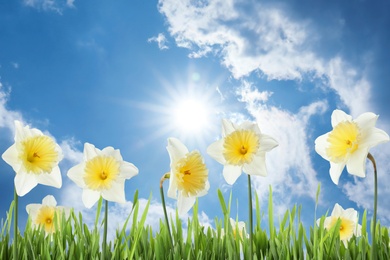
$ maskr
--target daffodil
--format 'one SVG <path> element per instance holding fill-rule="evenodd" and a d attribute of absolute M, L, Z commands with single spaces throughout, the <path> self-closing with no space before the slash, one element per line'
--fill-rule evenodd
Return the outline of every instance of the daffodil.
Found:
<path fill-rule="evenodd" d="M 200 153 L 196 151 L 189 152 L 186 146 L 182 142 L 175 138 L 169 138 L 167 148 L 170 158 L 170 169 L 171 167 L 169 182 L 168 196 L 177 200 L 177 204 L 179 213 L 181 215 L 189 211 L 196 201 L 196 197 L 199 197 L 205 195 L 209 189 L 208 174 L 208 170 Z"/>
<path fill-rule="evenodd" d="M 240 238 L 247 237 L 246 230 L 245 222 L 241 221 L 237 221 L 232 218 L 230 218 L 230 222 L 232 229 L 233 235 L 236 239 L 236 237 L 238 234 Z M 225 234 L 225 232 L 223 228 L 221 231 L 221 235 L 224 236 Z"/>
<path fill-rule="evenodd" d="M 275 148 L 278 144 L 276 140 L 268 135 L 262 134 L 257 124 L 247 121 L 239 125 L 237 125 L 225 119 L 222 122 L 222 139 L 219 140 L 211 144 L 207 149 L 207 153 L 218 162 L 224 165 L 223 175 L 227 183 L 233 185 L 242 172 L 251 175 L 267 176 L 265 157 L 265 153 Z"/>
<path fill-rule="evenodd" d="M 57 204 L 56 200 L 52 195 L 48 195 L 42 200 L 42 204 L 29 204 L 26 206 L 26 210 L 30 217 L 32 222 L 32 226 L 35 228 L 39 228 L 43 226 L 46 233 L 54 233 L 56 226 L 59 226 L 59 221 L 61 221 L 62 215 L 64 212 L 66 219 L 69 215 L 69 209 L 65 207 L 60 206 L 56 206 Z M 56 219 L 57 223 L 54 223 Z"/>
<path fill-rule="evenodd" d="M 364 113 L 355 119 L 341 110 L 334 110 L 331 117 L 331 122 L 333 130 L 325 134 L 318 137 L 315 141 L 315 149 L 317 153 L 330 162 L 330 175 L 333 182 L 337 185 L 341 174 L 345 166 L 347 166 L 347 171 L 351 174 L 360 177 L 365 177 L 366 161 L 369 149 L 381 143 L 389 141 L 389 137 L 387 133 L 375 127 L 378 116 L 370 112 Z"/>
<path fill-rule="evenodd" d="M 14 181 L 16 192 L 18 196 L 23 196 L 33 189 L 38 183 L 58 188 L 62 187 L 62 180 L 60 170 L 58 166 L 59 161 L 63 159 L 62 151 L 59 145 L 50 137 L 43 134 L 40 130 L 27 126 L 23 126 L 21 122 L 15 120 L 15 143 L 4 152 L 2 156 L 3 160 L 12 167 L 16 174 Z"/>
<path fill-rule="evenodd" d="M 105 200 L 114 202 L 125 203 L 124 183 L 126 179 L 129 179 L 138 174 L 138 168 L 131 163 L 124 161 L 123 160 L 119 150 L 116 150 L 112 147 L 107 147 L 102 150 L 100 150 L 93 145 L 85 142 L 84 149 L 84 161 L 70 169 L 67 174 L 70 179 L 74 181 L 77 185 L 83 189 L 82 198 L 83 203 L 87 208 L 91 208 L 99 199 L 101 195 Z"/>
<path fill-rule="evenodd" d="M 357 237 L 361 236 L 361 226 L 358 222 L 358 215 L 357 211 L 352 208 L 343 209 L 340 205 L 336 203 L 330 216 L 325 219 L 324 223 L 324 227 L 329 230 L 340 220 L 341 221 L 339 229 L 340 235 L 340 241 L 341 239 L 346 246 L 347 242 L 355 235 Z M 316 223 L 319 224 L 320 220 L 319 218 Z"/>

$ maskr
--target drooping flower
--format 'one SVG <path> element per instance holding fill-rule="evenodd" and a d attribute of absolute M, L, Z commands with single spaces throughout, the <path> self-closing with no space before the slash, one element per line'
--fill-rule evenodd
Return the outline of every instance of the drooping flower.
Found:
<path fill-rule="evenodd" d="M 68 218 L 70 209 L 65 207 L 60 206 L 56 206 L 57 204 L 56 200 L 52 195 L 48 195 L 42 200 L 42 204 L 29 204 L 26 206 L 26 210 L 29 215 L 31 219 L 33 228 L 39 228 L 43 225 L 46 233 L 54 233 L 56 226 L 59 226 L 63 213 L 65 214 L 65 218 Z M 57 223 L 54 222 L 57 221 Z"/>
<path fill-rule="evenodd" d="M 350 174 L 365 178 L 366 159 L 370 148 L 382 143 L 389 141 L 389 137 L 387 133 L 375 127 L 378 116 L 373 113 L 369 112 L 362 114 L 354 120 L 353 120 L 351 116 L 340 110 L 334 110 L 331 117 L 331 122 L 333 130 L 325 134 L 318 137 L 315 141 L 315 149 L 317 153 L 330 162 L 330 175 L 333 182 L 337 185 L 341 174 L 345 166 L 347 166 L 347 170 Z"/>
<path fill-rule="evenodd" d="M 236 125 L 228 120 L 222 119 L 222 139 L 219 140 L 211 144 L 207 149 L 207 153 L 218 162 L 224 165 L 223 175 L 227 183 L 233 185 L 237 178 L 241 175 L 242 171 L 250 175 L 256 175 L 265 176 L 267 175 L 265 159 L 265 153 L 275 148 L 278 144 L 275 139 L 267 135 L 261 133 L 257 124 L 247 121 L 239 125 Z"/>
<path fill-rule="evenodd" d="M 2 156 L 3 160 L 11 166 L 16 173 L 14 181 L 16 192 L 19 196 L 23 196 L 33 189 L 38 183 L 58 188 L 62 187 L 62 179 L 58 163 L 62 160 L 63 156 L 60 146 L 50 137 L 43 134 L 40 130 L 27 126 L 23 126 L 21 122 L 15 120 L 15 143 L 4 152 Z"/>
<path fill-rule="evenodd" d="M 119 150 L 116 150 L 112 147 L 107 147 L 102 150 L 97 149 L 94 145 L 85 142 L 84 149 L 84 161 L 70 169 L 67 174 L 70 179 L 83 189 L 82 198 L 85 207 L 90 208 L 98 201 L 101 195 L 105 200 L 115 202 L 124 203 L 126 202 L 125 198 L 124 185 L 125 180 L 130 178 L 138 174 L 138 168 L 131 163 L 124 161 L 123 160 Z"/>
<path fill-rule="evenodd" d="M 170 169 L 171 167 L 169 182 L 168 196 L 177 200 L 178 213 L 181 215 L 188 212 L 194 204 L 197 198 L 206 194 L 209 189 L 208 174 L 208 170 L 200 153 L 196 151 L 189 152 L 186 146 L 182 142 L 175 138 L 169 138 L 167 148 L 170 158 Z"/>
<path fill-rule="evenodd" d="M 340 234 L 340 238 L 346 246 L 349 239 L 353 237 L 354 234 L 357 237 L 361 236 L 361 226 L 358 222 L 358 215 L 357 211 L 352 208 L 344 209 L 337 203 L 336 203 L 330 216 L 325 218 L 324 227 L 329 230 L 337 223 L 340 218 L 341 221 L 339 230 Z M 317 224 L 319 225 L 321 219 L 317 219 Z"/>

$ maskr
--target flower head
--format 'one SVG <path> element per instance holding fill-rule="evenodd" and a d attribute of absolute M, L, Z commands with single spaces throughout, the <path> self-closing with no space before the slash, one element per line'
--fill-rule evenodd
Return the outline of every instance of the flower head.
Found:
<path fill-rule="evenodd" d="M 69 209 L 61 206 L 57 206 L 56 207 L 57 203 L 55 199 L 52 195 L 48 195 L 42 200 L 42 204 L 30 204 L 26 206 L 26 210 L 32 220 L 32 224 L 34 228 L 39 228 L 43 226 L 46 233 L 54 233 L 56 227 L 58 223 L 55 223 L 55 219 L 57 222 L 61 221 L 62 213 L 64 213 L 66 218 L 69 216 Z"/>
<path fill-rule="evenodd" d="M 91 208 L 99 199 L 101 195 L 105 200 L 114 202 L 125 203 L 124 183 L 125 179 L 129 179 L 138 174 L 138 168 L 132 164 L 123 160 L 119 150 L 116 150 L 112 147 L 107 147 L 102 150 L 97 149 L 94 145 L 85 142 L 84 149 L 84 161 L 70 169 L 67 174 L 70 179 L 74 181 L 77 185 L 83 189 L 82 199 L 84 204 L 87 208 Z"/>
<path fill-rule="evenodd" d="M 241 221 L 237 221 L 232 218 L 230 218 L 230 222 L 232 229 L 233 235 L 236 239 L 237 234 L 238 236 L 239 234 L 240 238 L 245 238 L 243 237 L 247 236 L 245 222 Z M 221 231 L 221 235 L 224 236 L 225 234 L 225 232 L 223 228 Z"/>
<path fill-rule="evenodd" d="M 177 139 L 175 138 L 169 138 L 167 148 L 170 158 L 171 163 L 170 164 L 171 171 L 170 172 L 170 180 L 168 192 L 169 197 L 177 199 L 178 210 L 180 215 L 188 212 L 195 202 L 196 198 L 205 195 L 209 189 L 208 174 L 208 170 L 200 153 L 196 151 L 189 152 L 186 146 Z"/>
<path fill-rule="evenodd" d="M 315 149 L 319 155 L 330 162 L 330 173 L 332 181 L 337 185 L 344 167 L 347 166 L 347 170 L 350 174 L 365 178 L 365 162 L 370 148 L 382 143 L 389 141 L 389 137 L 387 133 L 375 127 L 378 116 L 370 112 L 362 114 L 354 120 L 353 120 L 351 116 L 340 110 L 334 110 L 331 117 L 331 121 L 333 130 L 319 137 L 315 141 Z"/>
<path fill-rule="evenodd" d="M 39 130 L 34 128 L 30 129 L 29 126 L 23 126 L 19 121 L 15 121 L 15 143 L 4 152 L 2 156 L 3 160 L 11 166 L 16 174 L 14 181 L 16 191 L 19 196 L 23 196 L 33 189 L 38 183 L 59 188 L 62 186 L 62 180 L 60 170 L 58 166 L 59 161 L 63 159 L 62 151 L 59 145 L 50 137 L 44 134 Z"/>
<path fill-rule="evenodd" d="M 265 153 L 271 150 L 278 145 L 275 139 L 267 135 L 261 133 L 257 123 L 245 122 L 239 125 L 236 125 L 229 121 L 224 119 L 222 122 L 222 139 L 219 140 L 211 144 L 207 149 L 207 153 L 217 161 L 224 165 L 223 175 L 228 184 L 233 184 L 241 174 L 242 171 L 250 175 L 255 175 L 266 176 L 267 174 L 265 160 Z"/>
<path fill-rule="evenodd" d="M 352 208 L 349 208 L 345 210 L 338 204 L 336 203 L 331 214 L 331 216 L 326 218 L 324 223 L 324 227 L 329 230 L 340 220 L 341 221 L 339 230 L 340 234 L 340 241 L 341 239 L 346 246 L 350 238 L 354 235 L 358 238 L 361 234 L 361 226 L 358 222 L 358 216 L 357 211 Z M 319 218 L 316 223 L 319 224 L 320 220 Z"/>

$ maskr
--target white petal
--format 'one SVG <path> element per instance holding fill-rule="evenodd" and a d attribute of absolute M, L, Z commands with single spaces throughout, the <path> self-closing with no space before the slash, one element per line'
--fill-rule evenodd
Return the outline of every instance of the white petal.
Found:
<path fill-rule="evenodd" d="M 343 216 L 344 209 L 337 203 L 336 203 L 332 211 L 331 216 L 334 217 L 339 217 Z"/>
<path fill-rule="evenodd" d="M 349 174 L 355 175 L 359 177 L 365 177 L 366 161 L 367 156 L 368 152 L 368 149 L 362 149 L 364 148 L 356 150 L 354 153 L 353 152 L 347 162 L 347 170 Z"/>
<path fill-rule="evenodd" d="M 265 155 L 264 153 L 260 153 L 255 155 L 251 163 L 243 165 L 243 171 L 247 174 L 251 175 L 264 176 L 264 177 L 267 176 L 266 163 L 265 159 Z"/>
<path fill-rule="evenodd" d="M 85 143 L 84 146 L 84 153 L 83 151 L 84 156 L 84 160 L 87 161 L 88 161 L 97 156 L 102 152 L 99 149 L 95 148 L 95 146 L 89 143 Z"/>
<path fill-rule="evenodd" d="M 224 147 L 223 149 L 224 139 L 221 139 L 217 141 L 208 146 L 207 151 L 208 154 L 219 163 L 224 164 L 226 163 L 225 156 L 224 158 L 223 153 Z"/>
<path fill-rule="evenodd" d="M 194 197 L 189 197 L 183 196 L 180 192 L 179 194 L 177 203 L 178 211 L 179 215 L 181 216 L 187 213 L 193 206 L 196 200 L 196 198 Z"/>
<path fill-rule="evenodd" d="M 38 183 L 36 179 L 35 175 L 26 173 L 24 172 L 20 172 L 15 176 L 14 181 L 16 192 L 18 195 L 18 196 L 22 197 L 23 196 L 32 190 Z"/>
<path fill-rule="evenodd" d="M 81 163 L 77 165 L 68 170 L 67 176 L 81 188 L 87 187 L 86 186 L 84 179 L 84 174 L 85 163 Z"/>
<path fill-rule="evenodd" d="M 102 193 L 102 197 L 108 201 L 116 202 L 120 203 L 124 203 L 126 202 L 124 189 L 125 187 L 124 182 L 120 181 L 116 181 L 111 183 L 113 184 L 109 190 L 103 190 Z"/>
<path fill-rule="evenodd" d="M 175 138 L 168 138 L 168 141 L 167 150 L 169 154 L 171 162 L 171 168 L 173 163 L 174 165 L 176 161 L 184 157 L 189 152 L 186 146 L 179 140 Z"/>
<path fill-rule="evenodd" d="M 46 173 L 43 173 L 36 176 L 36 178 L 37 182 L 43 185 L 51 186 L 57 188 L 61 188 L 62 184 L 62 179 L 59 167 L 57 165 L 56 168 L 55 166 L 50 174 Z"/>
<path fill-rule="evenodd" d="M 138 174 L 139 170 L 138 169 L 134 164 L 124 161 L 122 161 L 121 164 L 120 168 L 121 174 L 125 179 L 129 179 L 133 177 Z"/>
<path fill-rule="evenodd" d="M 345 210 L 344 211 L 342 215 L 343 217 L 348 219 L 356 223 L 357 223 L 358 219 L 358 215 L 357 211 L 352 208 L 349 208 Z"/>
<path fill-rule="evenodd" d="M 100 193 L 100 192 L 88 189 L 83 189 L 82 198 L 82 200 L 86 208 L 91 208 L 99 199 L 101 194 Z"/>
<path fill-rule="evenodd" d="M 55 151 L 56 150 L 58 154 L 58 162 L 62 160 L 64 157 L 61 147 L 56 143 L 56 145 L 55 143 L 56 147 Z"/>
<path fill-rule="evenodd" d="M 375 127 L 376 122 L 379 116 L 371 112 L 367 112 L 362 114 L 354 120 L 358 125 L 360 129 L 363 129 Z"/>
<path fill-rule="evenodd" d="M 249 121 L 245 121 L 240 124 L 240 125 L 236 127 L 236 130 L 252 130 L 256 132 L 258 130 L 260 130 L 257 124 Z"/>
<path fill-rule="evenodd" d="M 260 146 L 259 151 L 267 152 L 278 146 L 278 142 L 272 137 L 264 134 L 261 134 L 260 137 Z"/>
<path fill-rule="evenodd" d="M 241 175 L 242 171 L 242 167 L 240 166 L 229 165 L 225 165 L 223 171 L 223 175 L 225 179 L 228 184 L 233 185 L 240 175 Z"/>
<path fill-rule="evenodd" d="M 168 196 L 169 197 L 175 199 L 177 199 L 177 186 L 175 178 L 176 178 L 174 174 L 171 171 L 169 181 Z"/>
<path fill-rule="evenodd" d="M 236 130 L 235 128 L 236 128 L 232 122 L 226 119 L 222 119 L 222 136 L 224 137 L 228 135 Z"/>
<path fill-rule="evenodd" d="M 328 141 L 327 141 L 329 133 L 329 132 L 325 134 L 318 137 L 315 141 L 315 150 L 320 156 L 324 158 L 324 159 L 329 161 L 329 158 L 327 154 L 326 150 L 328 146 Z"/>
<path fill-rule="evenodd" d="M 35 221 L 35 220 L 39 211 L 42 206 L 42 204 L 29 204 L 26 206 L 26 210 L 30 217 L 33 221 L 34 223 Z"/>
<path fill-rule="evenodd" d="M 2 155 L 2 159 L 13 168 L 13 169 L 17 174 L 20 170 L 21 166 L 21 162 L 19 158 L 17 149 L 15 144 L 14 144 L 5 151 Z"/>
<path fill-rule="evenodd" d="M 47 195 L 42 201 L 42 205 L 54 207 L 57 205 L 57 201 L 55 200 L 54 196 L 50 195 Z"/>
<path fill-rule="evenodd" d="M 15 120 L 15 139 L 14 137 L 15 142 L 19 142 L 31 136 L 31 134 L 28 126 L 23 126 L 23 124 L 19 121 Z"/>
<path fill-rule="evenodd" d="M 333 182 L 337 185 L 342 172 L 345 166 L 345 163 L 336 163 L 330 162 L 330 175 Z"/>
<path fill-rule="evenodd" d="M 389 135 L 384 131 L 380 129 L 373 127 L 375 128 L 370 128 L 368 131 L 364 132 L 364 136 L 363 136 L 360 144 L 358 145 L 362 146 L 365 146 L 369 148 L 371 148 L 379 144 L 388 142 L 389 140 Z"/>
<path fill-rule="evenodd" d="M 352 121 L 352 117 L 344 112 L 344 111 L 336 109 L 337 110 L 334 110 L 331 116 L 331 123 L 333 128 L 339 124 L 340 122 L 347 121 Z"/>
<path fill-rule="evenodd" d="M 326 217 L 324 221 L 324 228 L 329 229 L 331 228 L 332 221 L 332 217 Z M 317 224 L 319 227 L 320 223 L 320 219 L 317 220 Z"/>

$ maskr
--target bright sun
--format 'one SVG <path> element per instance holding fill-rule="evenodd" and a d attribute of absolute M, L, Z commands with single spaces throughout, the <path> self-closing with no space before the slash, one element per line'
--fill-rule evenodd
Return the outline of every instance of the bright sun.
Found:
<path fill-rule="evenodd" d="M 180 132 L 193 133 L 199 133 L 202 129 L 206 128 L 209 120 L 209 111 L 206 105 L 199 100 L 191 99 L 187 99 L 178 103 L 174 108 L 174 123 L 176 127 Z"/>

